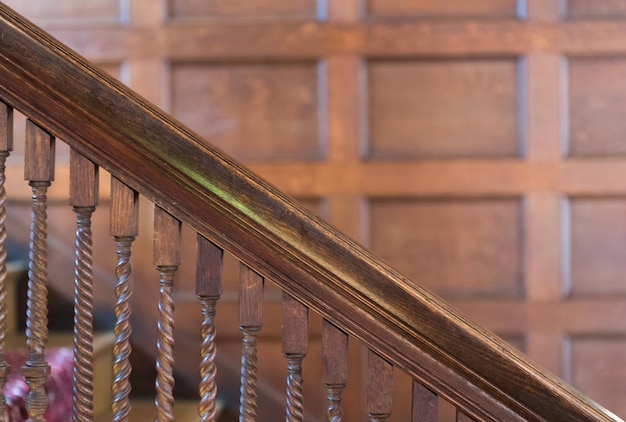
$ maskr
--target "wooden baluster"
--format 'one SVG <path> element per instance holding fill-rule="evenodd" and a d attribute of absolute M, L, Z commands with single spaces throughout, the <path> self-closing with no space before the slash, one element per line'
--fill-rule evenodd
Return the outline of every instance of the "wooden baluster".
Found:
<path fill-rule="evenodd" d="M 72 149 L 70 153 L 70 202 L 76 215 L 77 222 L 75 256 L 74 332 L 73 347 L 73 402 L 72 421 L 90 421 L 94 419 L 93 408 L 93 390 L 94 386 L 93 371 L 93 266 L 91 217 L 96 207 L 98 199 L 98 168 L 95 164 Z"/>
<path fill-rule="evenodd" d="M 4 391 L 10 367 L 4 358 L 5 340 L 7 329 L 7 295 L 8 295 L 6 283 L 8 275 L 6 264 L 7 258 L 6 242 L 7 238 L 6 223 L 7 216 L 5 207 L 6 197 L 5 182 L 6 178 L 5 174 L 6 160 L 13 148 L 13 109 L 0 101 L 0 420 L 4 420 L 6 402 Z"/>
<path fill-rule="evenodd" d="M 130 357 L 131 351 L 130 337 L 132 329 L 130 323 L 131 310 L 130 299 L 132 292 L 130 280 L 131 272 L 130 258 L 132 244 L 138 234 L 138 194 L 116 178 L 111 177 L 111 201 L 110 234 L 114 239 L 116 243 L 117 264 L 116 269 L 117 284 L 115 289 L 116 301 L 115 309 L 116 321 L 114 328 L 115 341 L 113 350 L 114 354 L 112 393 L 113 397 L 112 408 L 114 422 L 127 421 L 131 410 L 130 398 L 131 386 L 129 379 L 131 371 Z"/>
<path fill-rule="evenodd" d="M 221 295 L 223 259 L 223 251 L 198 233 L 197 238 L 198 253 L 197 264 L 196 293 L 201 302 L 203 319 L 202 328 L 201 362 L 200 369 L 201 378 L 200 387 L 200 400 L 198 410 L 202 422 L 215 422 L 217 418 L 217 408 L 216 404 L 217 390 L 216 376 L 217 372 L 216 361 L 216 347 L 215 340 L 216 336 L 215 319 L 217 302 Z"/>
<path fill-rule="evenodd" d="M 250 422 L 256 420 L 257 410 L 257 335 L 261 328 L 262 322 L 263 278 L 242 263 L 240 269 L 239 315 L 240 325 L 243 335 L 243 349 L 241 361 L 240 413 L 239 422 Z"/>
<path fill-rule="evenodd" d="M 302 362 L 307 353 L 308 345 L 308 308 L 296 300 L 286 293 L 283 293 L 282 312 L 283 317 L 282 338 L 282 350 L 284 355 L 287 359 L 288 370 L 286 396 L 286 422 L 300 422 L 304 420 L 303 405 L 303 391 Z"/>
<path fill-rule="evenodd" d="M 373 351 L 369 349 L 368 354 L 367 389 L 367 394 L 368 414 L 372 422 L 383 422 L 388 418 L 392 411 L 393 375 L 393 366 Z"/>
<path fill-rule="evenodd" d="M 29 357 L 22 369 L 22 373 L 29 388 L 26 403 L 29 420 L 34 422 L 45 421 L 44 416 L 48 403 L 48 399 L 44 387 L 50 372 L 50 368 L 44 357 L 45 347 L 48 339 L 47 296 L 47 285 L 48 281 L 47 264 L 47 190 L 54 178 L 54 163 L 55 139 L 28 119 L 26 125 L 25 154 L 25 177 L 32 189 L 32 208 L 30 234 L 26 332 Z"/>
<path fill-rule="evenodd" d="M 457 409 L 456 421 L 459 422 L 475 422 L 474 419 L 469 416 L 459 409 Z"/>
<path fill-rule="evenodd" d="M 342 391 L 347 382 L 348 342 L 347 334 L 343 332 L 325 319 L 322 328 L 322 382 L 327 392 L 327 420 L 331 422 L 338 422 L 342 420 L 343 416 L 343 410 L 341 404 L 341 399 Z"/>
<path fill-rule="evenodd" d="M 155 205 L 154 220 L 154 263 L 160 275 L 160 295 L 158 307 L 159 313 L 157 349 L 158 353 L 157 362 L 156 399 L 157 416 L 155 420 L 159 422 L 174 421 L 173 408 L 174 404 L 173 389 L 174 385 L 173 368 L 174 360 L 173 356 L 174 338 L 174 305 L 173 292 L 174 276 L 180 263 L 181 222 L 159 207 Z"/>
<path fill-rule="evenodd" d="M 438 399 L 437 395 L 420 384 L 419 382 L 414 380 L 412 388 L 412 422 L 436 422 L 438 417 Z"/>

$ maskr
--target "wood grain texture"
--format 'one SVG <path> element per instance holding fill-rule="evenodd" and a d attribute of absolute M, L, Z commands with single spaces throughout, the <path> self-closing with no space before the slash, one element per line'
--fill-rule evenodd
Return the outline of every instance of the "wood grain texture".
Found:
<path fill-rule="evenodd" d="M 133 237 L 138 235 L 139 227 L 139 200 L 138 193 L 127 186 L 117 178 L 111 176 L 111 184 L 110 195 L 112 204 L 110 222 L 110 232 L 111 236 L 124 237 Z"/>
<path fill-rule="evenodd" d="M 259 329 L 262 324 L 263 318 L 263 288 L 264 282 L 263 278 L 243 263 L 240 266 L 240 281 L 239 304 L 239 322 L 241 327 L 252 327 Z"/>
<path fill-rule="evenodd" d="M 221 297 L 222 287 L 223 261 L 223 250 L 213 244 L 198 233 L 197 238 L 197 243 L 196 280 L 196 295 L 201 297 L 216 298 Z"/>
<path fill-rule="evenodd" d="M 277 283 L 304 303 L 434 390 L 440 391 L 478 420 L 611 420 L 605 412 L 539 369 L 498 340 L 454 312 L 451 308 L 428 293 L 407 283 L 405 278 L 341 235 L 221 153 L 205 145 L 200 139 L 113 80 L 87 65 L 55 43 L 50 44 L 43 35 L 3 10 L 2 14 L 11 24 L 0 23 L 6 43 L 5 60 L 0 65 L 1 90 L 4 98 L 40 122 L 79 151 L 167 210 Z M 28 77 L 32 72 L 46 75 L 45 82 Z M 97 147 L 87 140 L 98 140 Z M 25 58 L 24 51 L 33 53 Z"/>
<path fill-rule="evenodd" d="M 24 176 L 25 180 L 34 181 L 54 181 L 55 153 L 55 138 L 30 120 L 26 120 L 25 151 L 25 161 Z"/>
<path fill-rule="evenodd" d="M 70 151 L 70 201 L 71 205 L 81 207 L 95 207 L 98 202 L 98 196 L 99 190 L 98 185 L 99 181 L 98 172 L 98 167 L 92 162 L 73 150 Z"/>
<path fill-rule="evenodd" d="M 13 141 L 14 137 L 13 130 L 13 109 L 9 106 L 1 102 L 0 103 L 0 132 L 2 135 L 0 138 L 0 151 L 13 151 Z"/>
<path fill-rule="evenodd" d="M 418 381 L 413 381 L 412 386 L 412 417 L 411 422 L 434 422 L 438 420 L 438 398 L 436 394 L 424 387 Z"/>
<path fill-rule="evenodd" d="M 154 264 L 159 267 L 176 267 L 180 265 L 181 259 L 180 251 L 181 237 L 181 221 L 176 218 L 159 206 L 155 206 L 154 211 Z"/>

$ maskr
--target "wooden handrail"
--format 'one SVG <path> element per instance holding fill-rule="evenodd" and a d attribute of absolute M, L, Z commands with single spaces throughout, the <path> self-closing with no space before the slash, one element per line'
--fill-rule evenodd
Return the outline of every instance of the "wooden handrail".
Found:
<path fill-rule="evenodd" d="M 433 390 L 465 409 L 477 420 L 611 421 L 619 419 L 532 363 L 501 340 L 470 322 L 432 294 L 418 287 L 358 245 L 320 220 L 176 121 L 5 6 L 0 4 L 0 97 L 91 160 L 206 237 L 232 253 L 252 268 L 275 282 L 285 291 Z"/>

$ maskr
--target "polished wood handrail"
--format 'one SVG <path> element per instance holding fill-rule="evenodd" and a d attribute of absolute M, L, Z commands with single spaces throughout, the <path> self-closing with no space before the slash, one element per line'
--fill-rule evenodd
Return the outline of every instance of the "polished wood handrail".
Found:
<path fill-rule="evenodd" d="M 303 303 L 389 361 L 480 420 L 538 420 L 601 421 L 618 420 L 614 416 L 532 363 L 501 340 L 467 320 L 438 298 L 414 284 L 346 237 L 317 218 L 198 136 L 5 6 L 0 5 L 0 97 L 126 184 L 221 247 L 231 252 L 253 270 L 277 283 L 285 292 Z"/>

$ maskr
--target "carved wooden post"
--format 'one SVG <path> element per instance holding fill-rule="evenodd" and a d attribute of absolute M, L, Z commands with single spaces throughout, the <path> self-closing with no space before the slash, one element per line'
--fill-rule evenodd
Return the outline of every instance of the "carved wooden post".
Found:
<path fill-rule="evenodd" d="M 132 244 L 138 234 L 138 194 L 116 178 L 111 177 L 111 206 L 110 233 L 116 243 L 117 262 L 116 271 L 117 284 L 115 289 L 116 301 L 115 309 L 116 321 L 114 328 L 115 341 L 114 346 L 113 380 L 112 389 L 113 400 L 112 404 L 113 422 L 124 422 L 128 420 L 131 408 L 130 398 L 131 386 L 129 379 L 131 371 L 131 365 L 129 360 L 131 352 L 130 337 L 132 331 L 130 321 L 131 312 L 130 299 L 132 292 L 130 280 L 131 272 L 130 258 Z"/>
<path fill-rule="evenodd" d="M 283 292 L 283 303 L 282 310 L 283 316 L 282 347 L 283 353 L 287 360 L 288 369 L 286 397 L 286 422 L 301 422 L 304 420 L 303 405 L 303 391 L 302 362 L 307 353 L 308 345 L 308 308 L 287 294 Z"/>
<path fill-rule="evenodd" d="M 6 283 L 8 275 L 6 264 L 7 260 L 6 240 L 7 240 L 6 220 L 7 216 L 5 207 L 6 197 L 5 182 L 6 178 L 5 173 L 5 166 L 6 160 L 13 148 L 13 109 L 0 101 L 0 419 L 4 420 L 6 401 L 4 393 L 4 389 L 10 368 L 4 357 L 5 341 L 7 330 L 7 295 L 8 295 Z"/>
<path fill-rule="evenodd" d="M 202 329 L 201 361 L 200 370 L 201 377 L 200 388 L 200 399 L 198 411 L 202 422 L 215 422 L 217 418 L 217 408 L 216 404 L 217 390 L 216 375 L 217 371 L 216 362 L 216 348 L 215 341 L 216 335 L 215 322 L 216 304 L 221 295 L 223 256 L 223 251 L 198 233 L 197 238 L 198 253 L 197 264 L 196 293 L 201 302 L 203 318 Z"/>
<path fill-rule="evenodd" d="M 93 420 L 93 390 L 94 386 L 93 371 L 93 267 L 91 217 L 96 207 L 98 199 L 98 169 L 95 164 L 72 149 L 70 153 L 70 202 L 76 215 L 77 221 L 75 257 L 74 335 L 73 360 L 73 405 L 72 420 L 77 421 L 88 421 Z"/>
<path fill-rule="evenodd" d="M 368 414 L 372 422 L 383 422 L 390 416 L 392 409 L 393 375 L 393 366 L 373 351 L 369 350 L 368 355 L 367 388 L 367 394 Z"/>
<path fill-rule="evenodd" d="M 421 385 L 418 381 L 414 380 L 412 388 L 412 422 L 436 422 L 438 418 L 438 398 L 436 394 Z"/>
<path fill-rule="evenodd" d="M 180 263 L 181 222 L 159 207 L 155 205 L 154 220 L 154 263 L 160 275 L 160 295 L 158 307 L 159 313 L 157 349 L 158 353 L 157 362 L 156 398 L 157 412 L 157 422 L 174 421 L 173 412 L 174 401 L 173 392 L 174 382 L 173 371 L 174 359 L 173 355 L 174 339 L 174 305 L 173 292 L 174 276 Z"/>
<path fill-rule="evenodd" d="M 342 391 L 347 382 L 348 342 L 347 334 L 343 332 L 326 320 L 324 319 L 322 329 L 322 382 L 327 392 L 327 419 L 331 422 L 337 422 L 342 421 L 343 415 L 343 410 L 341 404 L 341 399 Z"/>
<path fill-rule="evenodd" d="M 262 322 L 263 278 L 242 263 L 240 269 L 239 315 L 240 325 L 243 335 L 243 349 L 241 363 L 240 413 L 239 422 L 251 422 L 256 420 L 257 410 L 257 335 L 261 328 Z"/>
<path fill-rule="evenodd" d="M 28 119 L 26 123 L 25 156 L 25 179 L 29 181 L 32 191 L 32 207 L 30 232 L 27 311 L 26 333 L 29 356 L 22 370 L 29 388 L 26 403 L 30 421 L 37 422 L 45 422 L 44 416 L 48 403 L 48 399 L 44 387 L 51 369 L 43 356 L 48 338 L 47 317 L 47 285 L 48 281 L 47 264 L 47 190 L 54 178 L 54 163 L 55 139 Z"/>

